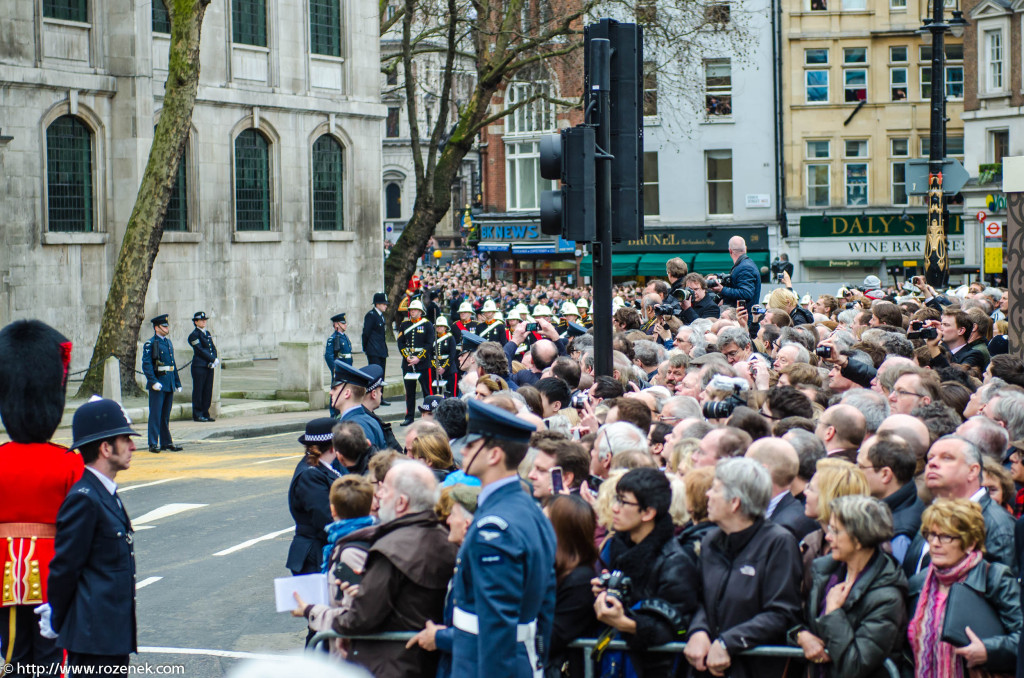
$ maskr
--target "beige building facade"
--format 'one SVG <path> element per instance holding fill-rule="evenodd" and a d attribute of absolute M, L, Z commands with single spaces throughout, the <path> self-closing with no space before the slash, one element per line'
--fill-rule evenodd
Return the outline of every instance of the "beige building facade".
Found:
<path fill-rule="evenodd" d="M 908 194 L 908 161 L 928 157 L 930 132 L 931 44 L 916 32 L 931 6 L 923 0 L 788 0 L 783 6 L 782 36 L 785 191 L 788 232 L 782 246 L 797 266 L 797 281 L 859 281 L 869 274 L 884 276 L 893 267 L 908 268 L 923 261 L 924 210 L 921 199 Z M 963 160 L 964 55 L 962 41 L 946 33 L 947 157 Z M 959 218 L 951 219 L 950 240 L 954 263 L 961 259 L 964 245 Z M 951 204 L 951 212 L 958 215 L 960 208 Z"/>

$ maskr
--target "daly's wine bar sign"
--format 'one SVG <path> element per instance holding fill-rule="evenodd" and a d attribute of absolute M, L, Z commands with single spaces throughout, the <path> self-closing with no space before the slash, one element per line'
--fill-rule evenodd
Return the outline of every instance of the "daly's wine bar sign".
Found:
<path fill-rule="evenodd" d="M 861 260 L 876 262 L 881 259 L 904 262 L 923 261 L 928 217 L 924 214 L 865 214 L 802 216 L 800 220 L 800 259 L 805 262 L 843 259 L 855 263 Z M 963 258 L 965 247 L 963 224 L 960 215 L 951 215 L 947 230 L 951 260 L 955 263 Z"/>

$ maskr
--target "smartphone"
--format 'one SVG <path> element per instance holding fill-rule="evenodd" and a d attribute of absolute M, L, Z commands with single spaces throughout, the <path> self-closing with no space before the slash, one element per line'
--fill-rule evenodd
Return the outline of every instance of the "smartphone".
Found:
<path fill-rule="evenodd" d="M 334 575 L 337 580 L 346 582 L 352 585 L 356 585 L 360 583 L 362 578 L 362 574 L 357 573 L 346 563 L 340 562 L 335 566 Z"/>
<path fill-rule="evenodd" d="M 563 487 L 562 469 L 560 466 L 556 466 L 551 469 L 551 472 L 552 493 L 556 495 L 562 493 Z"/>
<path fill-rule="evenodd" d="M 526 324 L 526 331 L 531 332 L 535 332 L 539 330 L 539 323 L 535 322 Z"/>
<path fill-rule="evenodd" d="M 737 300 L 736 303 L 736 307 L 738 311 L 741 310 L 745 309 L 745 301 L 743 300 Z"/>

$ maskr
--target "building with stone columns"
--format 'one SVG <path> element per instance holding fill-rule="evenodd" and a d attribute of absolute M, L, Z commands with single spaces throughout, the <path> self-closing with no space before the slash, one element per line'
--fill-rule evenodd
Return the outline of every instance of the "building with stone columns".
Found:
<path fill-rule="evenodd" d="M 377 4 L 371 0 L 229 0 L 209 4 L 202 30 L 200 83 L 189 136 L 146 301 L 147 317 L 168 312 L 172 321 L 171 336 L 187 360 L 186 338 L 194 311 L 205 310 L 222 356 L 272 356 L 281 341 L 317 341 L 329 333 L 332 313 L 349 312 L 349 331 L 358 349 L 361 318 L 382 283 L 383 253 L 380 210 L 381 142 L 385 109 L 381 104 Z M 17 318 L 38 317 L 63 331 L 75 344 L 72 369 L 82 369 L 90 357 L 124 230 L 132 210 L 162 104 L 169 52 L 169 22 L 162 0 L 7 0 L 0 44 L 0 209 L 0 325 Z"/>

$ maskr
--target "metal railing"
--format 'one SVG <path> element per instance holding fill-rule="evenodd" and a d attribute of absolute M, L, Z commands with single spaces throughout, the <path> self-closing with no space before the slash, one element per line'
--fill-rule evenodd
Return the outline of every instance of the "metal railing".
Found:
<path fill-rule="evenodd" d="M 366 635 L 342 635 L 332 631 L 322 631 L 314 635 L 307 648 L 314 650 L 321 644 L 330 639 L 345 638 L 352 640 L 362 640 L 406 643 L 416 634 L 412 632 L 390 632 Z M 804 659 L 804 654 L 802 648 L 789 646 L 759 646 L 739 653 L 740 655 L 750 657 L 774 657 L 796 659 Z M 682 653 L 687 645 L 683 642 L 676 642 L 647 648 L 645 652 Z M 591 648 L 597 643 L 597 639 L 583 638 L 570 643 L 570 648 L 585 650 Z M 887 658 L 882 665 L 891 678 L 900 678 L 899 669 L 892 660 Z M 606 650 L 629 650 L 627 643 L 621 640 L 614 640 L 607 644 Z M 593 662 L 585 661 L 585 678 L 593 678 L 594 672 Z"/>

